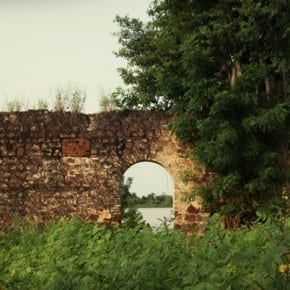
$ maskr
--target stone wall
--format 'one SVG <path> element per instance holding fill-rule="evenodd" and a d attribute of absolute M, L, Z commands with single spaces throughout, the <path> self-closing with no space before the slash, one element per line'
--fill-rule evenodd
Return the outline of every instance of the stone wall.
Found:
<path fill-rule="evenodd" d="M 62 216 L 78 216 L 88 221 L 95 221 L 107 224 L 115 224 L 120 222 L 120 185 L 124 172 L 132 165 L 141 161 L 153 161 L 163 166 L 171 175 L 174 181 L 174 197 L 173 208 L 176 216 L 175 227 L 180 228 L 203 222 L 206 213 L 202 213 L 200 209 L 200 200 L 186 201 L 186 195 L 195 187 L 193 183 L 184 179 L 184 174 L 195 174 L 200 176 L 201 170 L 189 159 L 185 157 L 185 149 L 167 129 L 170 119 L 165 113 L 144 111 L 105 112 L 91 115 L 42 111 L 29 111 L 25 112 L 0 113 L 0 223 L 4 225 L 9 223 L 14 216 L 31 216 L 38 222 L 44 222 L 50 219 Z"/>

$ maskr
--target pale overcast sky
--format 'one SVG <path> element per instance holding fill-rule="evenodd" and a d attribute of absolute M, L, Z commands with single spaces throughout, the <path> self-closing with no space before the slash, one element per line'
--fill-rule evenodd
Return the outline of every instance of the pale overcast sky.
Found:
<path fill-rule="evenodd" d="M 116 15 L 135 17 L 147 20 L 146 10 L 150 4 L 150 0 L 0 0 L 0 108 L 3 110 L 8 102 L 16 98 L 21 100 L 31 107 L 42 97 L 53 102 L 53 93 L 57 87 L 78 86 L 82 89 L 87 91 L 88 96 L 85 109 L 89 114 L 98 111 L 98 97 L 103 91 L 108 92 L 123 84 L 116 70 L 125 62 L 115 57 L 113 53 L 118 47 L 117 37 L 113 37 L 113 33 L 118 31 L 118 27 L 114 20 Z"/>
<path fill-rule="evenodd" d="M 151 162 L 140 162 L 130 167 L 125 173 L 125 180 L 129 177 L 133 177 L 133 182 L 129 192 L 135 193 L 139 196 L 145 196 L 152 193 L 155 193 L 159 195 L 166 194 L 172 195 L 174 186 L 172 178 L 165 169 L 161 166 L 155 163 Z"/>
<path fill-rule="evenodd" d="M 31 108 L 37 104 L 37 100 L 45 98 L 52 108 L 56 88 L 63 87 L 70 85 L 77 86 L 88 93 L 85 109 L 86 113 L 94 113 L 98 111 L 99 97 L 103 92 L 109 92 L 122 85 L 122 81 L 118 75 L 116 69 L 126 63 L 112 53 L 118 49 L 117 38 L 112 35 L 118 31 L 118 26 L 114 21 L 115 15 L 135 17 L 144 20 L 148 19 L 146 11 L 151 1 L 147 0 L 0 0 L 0 109 L 5 110 L 7 103 L 16 99 L 20 100 Z M 145 195 L 154 192 L 160 194 L 164 192 L 168 194 L 173 190 L 172 180 L 164 169 L 155 165 L 144 164 L 140 163 L 128 170 L 126 176 L 134 177 L 132 191 L 140 195 Z"/>

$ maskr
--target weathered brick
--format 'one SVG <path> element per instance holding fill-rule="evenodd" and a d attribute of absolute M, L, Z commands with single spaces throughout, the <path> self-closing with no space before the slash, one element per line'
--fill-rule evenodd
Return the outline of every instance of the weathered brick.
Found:
<path fill-rule="evenodd" d="M 152 161 L 162 165 L 171 175 L 175 183 L 174 202 L 175 228 L 187 228 L 199 222 L 203 222 L 203 216 L 199 214 L 200 202 L 194 201 L 189 204 L 185 201 L 186 194 L 191 192 L 195 184 L 191 182 L 183 183 L 180 177 L 185 170 L 191 172 L 194 176 L 199 176 L 199 171 L 192 160 L 184 156 L 185 145 L 178 142 L 174 135 L 167 131 L 167 126 L 170 121 L 170 117 L 164 113 L 149 111 L 107 112 L 91 115 L 77 114 L 33 110 L 28 112 L 0 113 L 0 120 L 3 120 L 0 129 L 0 225 L 9 223 L 13 215 L 30 215 L 38 222 L 42 223 L 59 216 L 79 216 L 85 220 L 116 224 L 120 221 L 120 184 L 122 175 L 132 165 L 141 161 Z"/>

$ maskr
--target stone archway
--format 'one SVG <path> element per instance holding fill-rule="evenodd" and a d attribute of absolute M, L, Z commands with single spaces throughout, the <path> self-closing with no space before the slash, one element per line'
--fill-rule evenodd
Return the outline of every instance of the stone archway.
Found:
<path fill-rule="evenodd" d="M 134 162 L 130 163 L 126 163 L 126 167 L 128 168 L 134 164 L 146 161 L 158 164 L 164 168 L 169 174 L 173 180 L 174 184 L 173 197 L 173 204 L 172 206 L 175 218 L 174 224 L 174 228 L 187 230 L 187 229 L 197 225 L 203 224 L 205 219 L 209 214 L 201 211 L 201 199 L 197 197 L 188 199 L 188 195 L 192 193 L 196 185 L 192 180 L 193 175 L 198 179 L 202 174 L 202 169 L 195 164 L 190 158 L 186 157 L 185 150 L 185 146 L 179 143 L 175 136 L 169 133 L 165 126 L 161 132 L 157 143 L 151 148 L 150 154 L 146 159 L 138 158 L 138 154 L 132 156 Z"/>
<path fill-rule="evenodd" d="M 121 177 L 127 168 L 138 161 L 151 161 L 161 164 L 173 177 L 175 185 L 173 207 L 176 218 L 175 224 L 176 228 L 183 228 L 203 221 L 204 214 L 200 212 L 200 200 L 188 201 L 186 198 L 195 185 L 190 177 L 187 181 L 187 176 L 201 175 L 201 171 L 191 159 L 186 156 L 186 146 L 178 142 L 174 135 L 168 131 L 167 126 L 170 122 L 170 117 L 164 113 L 151 111 L 139 111 L 107 112 L 91 115 L 42 111 L 30 111 L 26 112 L 0 113 L 0 123 L 3 124 L 0 133 L 0 197 L 1 224 L 6 224 L 15 215 L 32 215 L 39 223 L 60 216 L 79 216 L 85 220 L 113 224 L 120 222 L 120 197 L 119 190 Z"/>

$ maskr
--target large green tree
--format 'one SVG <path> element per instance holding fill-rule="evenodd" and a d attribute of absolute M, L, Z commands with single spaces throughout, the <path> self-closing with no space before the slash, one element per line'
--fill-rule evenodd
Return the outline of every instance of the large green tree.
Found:
<path fill-rule="evenodd" d="M 181 140 L 193 144 L 192 156 L 210 172 L 208 183 L 199 189 L 199 193 L 203 197 L 205 205 L 210 207 L 212 211 L 221 213 L 227 226 L 234 227 L 252 219 L 259 212 L 275 212 L 281 208 L 282 202 L 283 187 L 288 178 L 285 153 L 289 139 L 290 103 L 290 0 L 225 0 L 221 1 L 177 0 L 154 0 L 148 11 L 151 21 L 144 23 L 137 19 L 117 16 L 116 20 L 120 28 L 118 35 L 121 47 L 117 55 L 128 60 L 127 67 L 119 70 L 128 90 L 122 92 L 120 101 L 125 106 L 131 108 L 149 108 L 170 110 L 176 117 L 176 122 L 172 128 Z"/>

